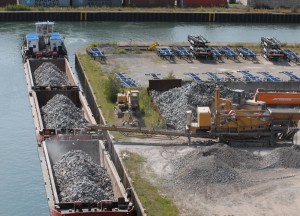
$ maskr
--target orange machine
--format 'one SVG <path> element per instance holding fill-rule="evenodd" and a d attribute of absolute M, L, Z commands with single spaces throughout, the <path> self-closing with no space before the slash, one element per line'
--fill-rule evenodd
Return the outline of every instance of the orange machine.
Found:
<path fill-rule="evenodd" d="M 261 89 L 257 89 L 254 99 L 256 101 L 264 101 L 268 107 L 276 106 L 277 108 L 278 106 L 291 107 L 300 106 L 300 91 L 298 90 L 288 90 L 290 91 L 284 90 L 271 90 Z"/>

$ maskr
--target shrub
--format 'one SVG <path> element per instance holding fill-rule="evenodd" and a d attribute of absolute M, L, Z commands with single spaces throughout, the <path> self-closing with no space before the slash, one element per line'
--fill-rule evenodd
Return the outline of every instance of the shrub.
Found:
<path fill-rule="evenodd" d="M 292 9 L 291 7 L 291 12 L 294 13 L 298 13 L 298 7 L 293 7 Z"/>
<path fill-rule="evenodd" d="M 107 80 L 105 80 L 104 85 L 104 93 L 108 101 L 115 103 L 117 99 L 117 94 L 120 90 L 121 87 L 119 82 L 116 77 L 115 74 L 110 74 L 107 76 Z"/>
<path fill-rule="evenodd" d="M 30 7 L 23 5 L 7 5 L 5 8 L 6 11 L 30 11 L 31 9 Z"/>
<path fill-rule="evenodd" d="M 173 71 L 170 71 L 167 76 L 167 77 L 164 78 L 166 79 L 176 79 L 175 75 L 174 75 Z"/>

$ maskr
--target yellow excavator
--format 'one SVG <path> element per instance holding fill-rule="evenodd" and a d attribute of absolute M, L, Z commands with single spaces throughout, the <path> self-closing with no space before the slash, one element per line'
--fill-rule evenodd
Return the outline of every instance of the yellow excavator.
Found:
<path fill-rule="evenodd" d="M 128 90 L 117 94 L 117 103 L 116 101 L 117 106 L 115 108 L 116 112 L 117 110 L 118 117 L 121 117 L 123 112 L 133 112 L 138 110 L 139 106 L 139 91 L 137 90 Z"/>

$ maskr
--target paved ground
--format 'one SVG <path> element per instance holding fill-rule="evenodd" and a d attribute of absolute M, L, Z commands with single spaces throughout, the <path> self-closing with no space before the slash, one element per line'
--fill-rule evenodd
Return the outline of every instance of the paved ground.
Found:
<path fill-rule="evenodd" d="M 243 75 L 239 71 L 245 70 L 258 77 L 263 81 L 265 77 L 259 72 L 269 72 L 272 76 L 280 78 L 284 81 L 288 81 L 291 78 L 279 72 L 286 71 L 290 71 L 294 74 L 300 77 L 300 68 L 298 64 L 291 62 L 281 61 L 283 62 L 272 62 L 268 61 L 261 56 L 258 56 L 256 61 L 245 60 L 240 57 L 236 60 L 234 60 L 223 58 L 223 61 L 205 60 L 195 60 L 189 61 L 175 57 L 175 61 L 160 58 L 155 52 L 143 51 L 138 54 L 133 53 L 129 54 L 107 54 L 107 63 L 102 65 L 102 67 L 104 72 L 110 72 L 115 71 L 122 72 L 127 76 L 135 80 L 139 84 L 144 87 L 148 87 L 148 80 L 152 78 L 151 74 L 155 74 L 160 78 L 165 78 L 170 73 L 174 74 L 176 78 L 186 80 L 192 80 L 188 73 L 195 73 L 200 76 L 204 80 L 209 80 L 209 76 L 205 72 L 211 72 L 220 78 L 225 80 L 227 77 L 223 72 L 229 72 L 234 76 L 243 80 Z"/>

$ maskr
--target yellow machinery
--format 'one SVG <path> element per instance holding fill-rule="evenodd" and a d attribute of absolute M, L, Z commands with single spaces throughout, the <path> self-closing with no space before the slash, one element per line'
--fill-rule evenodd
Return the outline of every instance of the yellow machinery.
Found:
<path fill-rule="evenodd" d="M 228 99 L 220 98 L 220 89 L 216 87 L 214 98 L 211 107 L 197 107 L 197 122 L 191 124 L 191 111 L 187 112 L 187 129 L 193 134 L 197 134 L 198 132 L 207 131 L 218 134 L 219 133 L 227 134 L 234 133 L 252 132 L 259 131 L 268 131 L 270 124 L 270 116 L 268 112 L 264 108 L 264 103 L 260 102 L 255 105 L 256 106 L 251 107 L 254 103 L 249 105 L 248 103 L 243 103 L 239 101 L 235 104 L 233 104 L 234 100 L 232 102 Z"/>
<path fill-rule="evenodd" d="M 154 51 L 155 50 L 157 46 L 158 46 L 160 45 L 156 42 L 152 44 L 146 49 L 149 51 Z"/>
<path fill-rule="evenodd" d="M 216 87 L 214 96 L 210 107 L 198 107 L 197 112 L 196 121 L 192 122 L 192 111 L 186 111 L 186 131 L 162 130 L 153 130 L 138 128 L 132 128 L 101 125 L 97 128 L 103 130 L 119 131 L 123 133 L 137 133 L 154 136 L 152 135 L 181 136 L 188 137 L 190 143 L 191 137 L 214 138 L 218 138 L 220 141 L 231 144 L 236 144 L 240 143 L 244 145 L 252 143 L 256 145 L 271 145 L 282 140 L 290 140 L 299 129 L 296 124 L 300 119 L 300 113 L 299 109 L 266 109 L 265 103 L 260 101 L 245 101 L 243 90 L 235 90 L 231 99 L 220 98 L 220 89 Z M 128 102 L 129 95 L 127 91 L 125 98 L 121 93 L 119 96 L 120 106 L 126 106 Z M 134 92 L 130 91 L 130 96 L 132 96 Z M 132 99 L 130 104 L 133 104 Z M 131 106 L 127 105 L 128 109 Z"/>
<path fill-rule="evenodd" d="M 127 90 L 126 92 L 120 93 L 117 94 L 117 109 L 119 109 L 118 111 L 122 112 L 130 110 L 130 111 L 134 111 L 138 109 L 139 105 L 139 91 L 137 90 Z"/>

